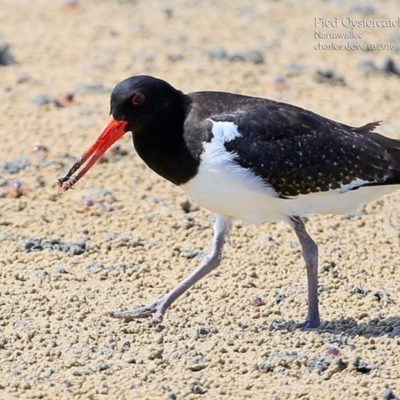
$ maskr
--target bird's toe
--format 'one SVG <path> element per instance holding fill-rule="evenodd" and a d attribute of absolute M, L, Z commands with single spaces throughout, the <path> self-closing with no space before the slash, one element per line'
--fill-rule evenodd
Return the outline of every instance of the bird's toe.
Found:
<path fill-rule="evenodd" d="M 153 303 L 149 305 L 144 307 L 139 307 L 132 310 L 121 311 L 117 312 L 110 312 L 109 315 L 110 317 L 115 318 L 122 319 L 126 321 L 131 321 L 135 319 L 153 317 L 152 320 L 153 323 L 161 323 L 163 316 L 161 311 L 159 308 L 157 303 Z"/>
<path fill-rule="evenodd" d="M 298 329 L 305 330 L 309 329 L 316 328 L 320 325 L 320 321 L 319 319 L 313 320 L 308 320 L 308 318 L 305 322 L 296 324 L 295 328 L 296 327 Z"/>

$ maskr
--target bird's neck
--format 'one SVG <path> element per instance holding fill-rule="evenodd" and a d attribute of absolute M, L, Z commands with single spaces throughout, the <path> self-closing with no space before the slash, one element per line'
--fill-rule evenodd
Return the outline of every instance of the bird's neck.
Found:
<path fill-rule="evenodd" d="M 146 126 L 145 130 L 138 132 L 133 132 L 133 140 L 134 146 L 138 154 L 151 169 L 164 178 L 179 186 L 186 183 L 196 175 L 199 166 L 200 156 L 198 149 L 193 149 L 189 147 L 184 138 L 184 125 L 185 113 L 182 112 L 175 115 L 169 115 L 165 118 L 154 118 L 154 123 Z"/>

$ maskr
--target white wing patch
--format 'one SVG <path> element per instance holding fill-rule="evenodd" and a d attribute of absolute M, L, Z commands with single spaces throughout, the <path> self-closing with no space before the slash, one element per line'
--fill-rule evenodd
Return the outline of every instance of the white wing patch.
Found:
<path fill-rule="evenodd" d="M 238 130 L 238 127 L 232 122 L 222 121 L 224 122 L 216 122 L 211 119 L 207 119 L 213 123 L 212 134 L 213 132 L 214 138 L 218 141 L 222 141 L 222 143 L 228 142 L 233 140 L 238 137 L 242 136 Z"/>

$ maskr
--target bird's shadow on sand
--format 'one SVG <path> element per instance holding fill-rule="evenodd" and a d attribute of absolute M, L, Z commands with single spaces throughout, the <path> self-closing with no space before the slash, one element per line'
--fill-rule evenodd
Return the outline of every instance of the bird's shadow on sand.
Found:
<path fill-rule="evenodd" d="M 400 316 L 398 317 L 389 317 L 385 319 L 374 319 L 367 322 L 360 322 L 352 318 L 342 318 L 331 321 L 322 321 L 321 325 L 317 328 L 307 329 L 305 330 L 323 333 L 330 333 L 336 335 L 344 334 L 349 337 L 363 336 L 369 338 L 386 336 L 392 338 L 400 337 Z M 296 329 L 296 325 L 293 321 L 289 321 L 279 327 L 276 327 L 276 330 L 284 330 L 293 331 Z"/>
<path fill-rule="evenodd" d="M 367 322 L 360 322 L 352 318 L 342 318 L 332 321 L 323 321 L 320 326 L 316 330 L 319 332 L 328 332 L 334 334 L 345 334 L 351 337 L 359 336 L 363 336 L 368 338 L 386 336 L 390 338 L 400 337 L 400 316 L 398 317 L 390 317 L 383 319 L 374 319 Z"/>

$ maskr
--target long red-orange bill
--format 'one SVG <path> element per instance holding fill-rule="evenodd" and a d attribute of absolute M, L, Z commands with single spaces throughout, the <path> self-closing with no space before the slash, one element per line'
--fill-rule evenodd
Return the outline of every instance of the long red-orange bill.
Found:
<path fill-rule="evenodd" d="M 88 170 L 96 163 L 105 152 L 112 145 L 125 134 L 126 121 L 116 121 L 111 115 L 107 123 L 101 131 L 99 135 L 93 143 L 72 166 L 65 176 L 57 180 L 58 190 L 59 194 L 68 190 L 85 175 Z M 83 165 L 85 166 L 73 177 L 72 175 Z"/>

